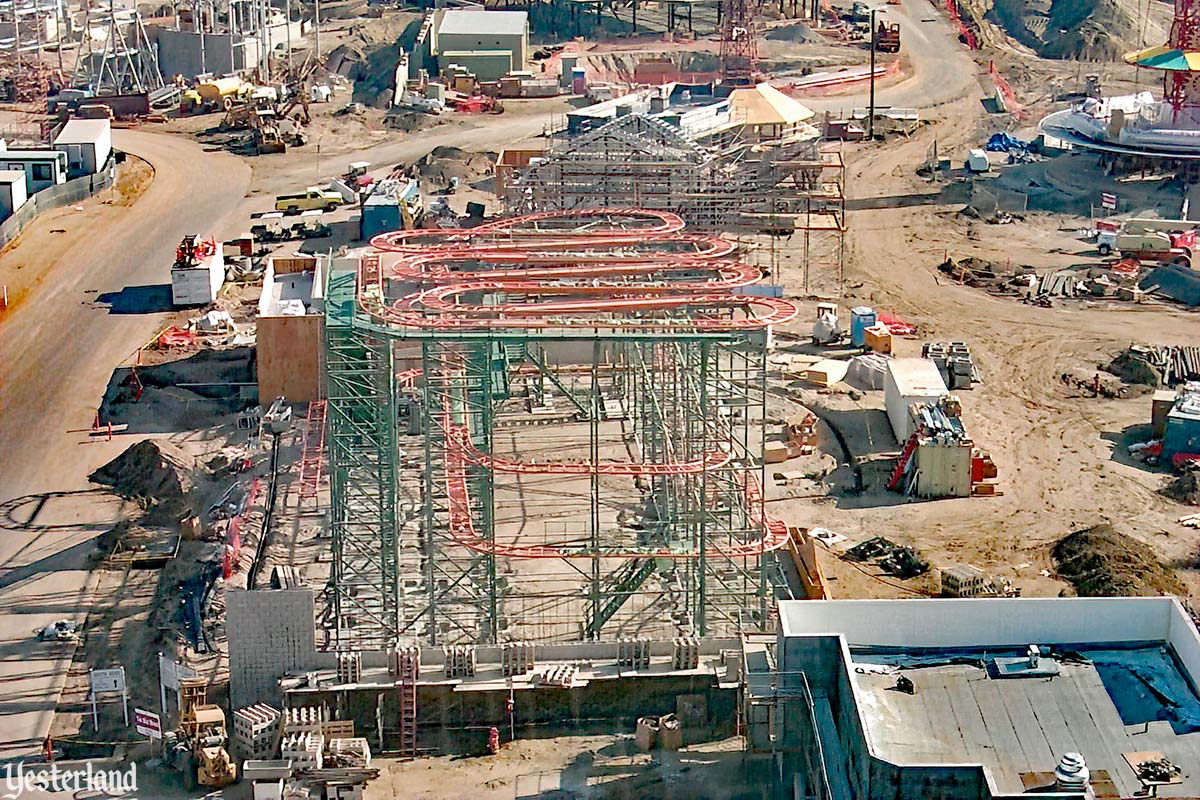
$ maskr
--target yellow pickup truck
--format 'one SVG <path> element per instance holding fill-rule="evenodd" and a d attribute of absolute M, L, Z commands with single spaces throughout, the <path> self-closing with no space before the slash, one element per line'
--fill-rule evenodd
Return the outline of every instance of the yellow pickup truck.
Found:
<path fill-rule="evenodd" d="M 323 189 L 317 186 L 307 187 L 305 193 L 279 195 L 276 199 L 275 210 L 293 215 L 308 210 L 319 210 L 331 211 L 335 210 L 343 203 L 343 196 L 339 193 Z"/>

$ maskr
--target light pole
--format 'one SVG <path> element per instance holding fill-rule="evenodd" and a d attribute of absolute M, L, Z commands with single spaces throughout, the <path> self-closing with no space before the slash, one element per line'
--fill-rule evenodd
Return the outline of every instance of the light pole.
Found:
<path fill-rule="evenodd" d="M 875 71 L 877 39 L 876 14 L 882 10 L 877 7 L 872 7 L 869 14 L 870 36 L 869 77 L 868 140 L 874 140 L 875 88 L 876 78 Z"/>

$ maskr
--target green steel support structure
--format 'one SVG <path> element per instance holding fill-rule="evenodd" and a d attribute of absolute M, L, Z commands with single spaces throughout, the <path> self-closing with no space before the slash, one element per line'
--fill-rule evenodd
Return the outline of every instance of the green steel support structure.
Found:
<path fill-rule="evenodd" d="M 334 271 L 329 280 L 326 333 L 334 562 L 327 618 L 330 648 L 383 649 L 402 639 L 432 645 L 690 635 L 724 635 L 765 627 L 778 575 L 774 554 L 728 555 L 729 549 L 761 538 L 762 509 L 750 509 L 748 485 L 763 486 L 762 446 L 766 396 L 766 334 L 762 331 L 604 328 L 434 332 L 381 326 L 356 311 L 352 273 Z M 725 464 L 694 474 L 607 475 L 597 472 L 569 478 L 501 472 L 473 463 L 466 469 L 473 529 L 484 545 L 467 548 L 449 530 L 444 409 L 456 426 L 465 426 L 475 449 L 497 456 L 502 441 L 571 439 L 583 461 L 635 461 L 659 465 L 699 459 L 719 448 L 731 456 Z M 510 544 L 555 546 L 570 557 L 533 559 L 511 555 Z M 413 386 L 397 388 L 396 373 L 418 366 L 423 375 Z M 419 414 L 419 424 L 398 429 L 397 404 Z M 539 519 L 520 517 L 529 508 L 538 509 Z M 554 460 L 527 456 L 516 447 L 516 459 Z"/>

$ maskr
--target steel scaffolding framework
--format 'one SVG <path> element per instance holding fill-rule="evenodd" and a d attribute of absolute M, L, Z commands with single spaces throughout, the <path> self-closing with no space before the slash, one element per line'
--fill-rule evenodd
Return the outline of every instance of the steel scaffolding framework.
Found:
<path fill-rule="evenodd" d="M 586 240 L 551 257 L 535 248 L 511 252 L 512 227 L 462 237 L 493 236 L 494 250 L 464 258 L 430 244 L 432 265 L 459 260 L 453 273 L 414 275 L 411 254 L 385 270 L 378 253 L 363 258 L 358 270 L 334 267 L 327 296 L 328 408 L 334 562 L 326 621 L 332 649 L 387 649 L 409 640 L 431 645 L 726 634 L 762 628 L 781 579 L 773 553 L 786 542 L 786 530 L 764 514 L 761 492 L 767 344 L 770 322 L 795 313 L 787 302 L 736 295 L 729 288 L 756 279 L 735 261 L 697 258 L 695 252 L 722 253 L 714 238 L 643 234 L 609 242 Z M 501 275 L 508 264 L 547 260 L 552 274 L 605 275 L 603 248 L 629 259 L 629 274 L 602 287 L 594 276 L 583 290 L 555 281 L 470 283 L 464 277 Z M 582 212 L 576 228 L 595 232 L 594 212 Z M 615 297 L 581 301 L 572 295 L 605 292 Z M 671 256 L 626 252 L 655 245 Z M 654 280 L 674 281 L 666 299 Z M 766 304 L 769 314 L 754 316 L 752 304 Z M 398 236 L 454 236 L 414 232 Z"/>
<path fill-rule="evenodd" d="M 840 289 L 844 268 L 846 168 L 841 145 L 798 140 L 754 142 L 740 138 L 710 146 L 700 146 L 666 123 L 633 113 L 615 119 L 585 134 L 553 140 L 537 163 L 519 170 L 503 181 L 503 204 L 508 213 L 515 214 L 597 207 L 659 209 L 678 213 L 691 228 L 704 231 L 798 236 L 806 294 L 812 272 L 835 277 Z"/>

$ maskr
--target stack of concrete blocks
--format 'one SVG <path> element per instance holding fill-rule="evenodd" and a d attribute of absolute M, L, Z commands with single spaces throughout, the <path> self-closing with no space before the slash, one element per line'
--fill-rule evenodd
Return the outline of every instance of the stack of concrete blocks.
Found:
<path fill-rule="evenodd" d="M 443 648 L 445 677 L 450 678 L 474 677 L 476 673 L 476 650 L 474 646 L 468 645 L 455 645 Z"/>
<path fill-rule="evenodd" d="M 643 752 L 649 752 L 657 743 L 659 728 L 659 720 L 654 717 L 642 717 L 637 720 L 635 735 L 635 741 L 637 748 Z"/>
<path fill-rule="evenodd" d="M 361 653 L 354 651 L 336 653 L 337 667 L 337 682 L 341 685 L 357 684 L 361 681 L 362 669 Z"/>
<path fill-rule="evenodd" d="M 503 677 L 511 677 L 527 674 L 535 668 L 534 645 L 527 642 L 509 642 L 501 644 L 501 664 Z"/>
<path fill-rule="evenodd" d="M 672 662 L 673 670 L 693 670 L 699 667 L 700 648 L 699 639 L 695 637 L 679 637 L 674 640 Z"/>
<path fill-rule="evenodd" d="M 356 768 L 365 769 L 370 767 L 371 761 L 371 752 L 366 738 L 334 738 L 329 741 L 327 760 L 328 766 L 336 768 Z"/>
<path fill-rule="evenodd" d="M 924 344 L 922 357 L 932 360 L 937 366 L 950 390 L 971 387 L 974 377 L 974 368 L 973 359 L 968 345 L 963 342 L 936 342 Z"/>
<path fill-rule="evenodd" d="M 324 737 L 319 733 L 308 731 L 284 735 L 281 749 L 283 758 L 292 761 L 294 772 L 301 772 L 317 770 L 323 767 L 323 761 Z"/>
<path fill-rule="evenodd" d="M 259 702 L 280 703 L 278 681 L 285 673 L 306 671 L 317 667 L 313 593 L 307 589 L 285 589 L 280 590 L 232 591 L 226 593 L 227 629 L 229 633 L 230 702 L 233 708 L 246 707 Z"/>
<path fill-rule="evenodd" d="M 650 668 L 650 641 L 643 639 L 621 639 L 618 643 L 618 652 L 617 663 L 619 667 L 628 668 L 636 670 Z"/>
<path fill-rule="evenodd" d="M 415 680 L 419 677 L 420 667 L 420 648 L 414 645 L 403 645 L 387 652 L 388 674 L 393 677 L 405 677 Z"/>
<path fill-rule="evenodd" d="M 285 709 L 283 716 L 283 732 L 285 736 L 294 734 L 307 732 L 317 734 L 322 733 L 322 726 L 328 720 L 324 707 L 297 707 L 295 708 Z"/>
<path fill-rule="evenodd" d="M 683 747 L 683 732 L 679 721 L 675 714 L 667 714 L 659 718 L 658 743 L 663 750 L 676 751 Z"/>
<path fill-rule="evenodd" d="M 540 684 L 568 688 L 573 686 L 579 668 L 574 664 L 555 664 L 544 669 L 540 675 Z"/>
<path fill-rule="evenodd" d="M 281 711 L 262 703 L 235 710 L 233 714 L 233 744 L 235 751 L 241 759 L 263 760 L 273 758 L 281 722 Z"/>

